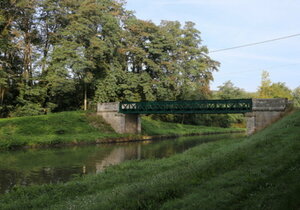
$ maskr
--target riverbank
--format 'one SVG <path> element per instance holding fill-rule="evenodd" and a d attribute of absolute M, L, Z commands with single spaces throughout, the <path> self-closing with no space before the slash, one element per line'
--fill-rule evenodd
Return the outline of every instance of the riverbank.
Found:
<path fill-rule="evenodd" d="M 142 161 L 130 161 L 107 168 L 104 172 L 97 175 L 82 177 L 63 184 L 52 184 L 18 188 L 7 194 L 0 196 L 0 209 L 39 209 L 44 208 L 57 209 L 179 209 L 297 209 L 300 205 L 300 185 L 299 181 L 300 171 L 300 111 L 297 111 L 280 120 L 264 130 L 250 137 L 238 139 L 226 139 L 197 146 L 183 153 L 166 158 Z"/>
<path fill-rule="evenodd" d="M 10 149 L 32 147 L 43 147 L 90 144 L 110 143 L 156 139 L 161 138 L 172 137 L 180 135 L 194 135 L 220 133 L 243 132 L 243 129 L 235 128 L 224 128 L 186 125 L 171 123 L 167 123 L 155 121 L 148 118 L 143 118 L 142 123 L 142 127 L 143 131 L 141 135 L 122 134 L 118 134 L 107 124 L 103 121 L 101 117 L 78 111 L 71 112 L 64 112 L 44 115 L 14 118 L 0 119 L 0 149 L 5 150 Z"/>

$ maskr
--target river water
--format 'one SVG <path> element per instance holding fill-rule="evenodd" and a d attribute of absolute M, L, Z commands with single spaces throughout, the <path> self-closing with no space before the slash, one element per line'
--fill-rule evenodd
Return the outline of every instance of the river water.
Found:
<path fill-rule="evenodd" d="M 115 144 L 104 144 L 88 146 L 42 149 L 32 149 L 0 152 L 0 193 L 4 193 L 8 192 L 15 186 L 26 186 L 34 184 L 54 183 L 65 182 L 71 179 L 75 176 L 82 176 L 86 174 L 94 174 L 102 172 L 107 166 L 118 164 L 127 160 L 140 159 L 148 159 L 168 157 L 174 154 L 182 152 L 197 145 L 214 141 L 231 138 L 237 138 L 243 136 L 240 134 L 226 134 L 222 135 L 212 135 L 202 136 L 184 137 L 173 139 L 154 141 L 149 141 Z"/>

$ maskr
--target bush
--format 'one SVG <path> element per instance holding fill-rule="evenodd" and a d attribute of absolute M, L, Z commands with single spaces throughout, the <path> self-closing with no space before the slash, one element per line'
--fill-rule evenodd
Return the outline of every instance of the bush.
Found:
<path fill-rule="evenodd" d="M 44 108 L 42 108 L 40 104 L 29 103 L 22 106 L 17 106 L 15 110 L 9 114 L 12 116 L 10 117 L 15 117 L 28 116 L 41 115 L 46 113 Z"/>
<path fill-rule="evenodd" d="M 180 123 L 194 125 L 210 126 L 217 127 L 222 127 L 226 128 L 230 127 L 235 124 L 237 124 L 242 125 L 239 127 L 244 127 L 244 120 L 245 122 L 243 115 L 239 114 L 183 114 L 164 114 L 160 115 L 151 115 L 151 119 L 158 120 L 166 122 Z"/>

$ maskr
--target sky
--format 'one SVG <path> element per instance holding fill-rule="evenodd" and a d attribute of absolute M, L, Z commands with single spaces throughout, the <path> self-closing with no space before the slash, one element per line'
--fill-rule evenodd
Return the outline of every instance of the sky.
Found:
<path fill-rule="evenodd" d="M 300 33 L 300 0 L 127 0 L 126 8 L 135 12 L 137 18 L 145 20 L 149 20 L 157 24 L 162 20 L 179 21 L 183 24 L 187 21 L 191 21 L 195 23 L 197 28 L 201 33 L 202 44 L 207 46 L 210 51 L 252 43 L 268 40 Z M 221 63 L 219 71 L 214 73 L 214 80 L 211 84 L 211 88 L 215 90 L 226 81 L 230 80 L 238 87 L 250 92 L 256 91 L 261 81 L 261 76 L 262 70 L 269 71 L 271 82 L 284 82 L 289 88 L 294 89 L 300 85 L 300 36 L 290 38 L 254 46 L 219 52 L 209 54 L 211 58 Z"/>

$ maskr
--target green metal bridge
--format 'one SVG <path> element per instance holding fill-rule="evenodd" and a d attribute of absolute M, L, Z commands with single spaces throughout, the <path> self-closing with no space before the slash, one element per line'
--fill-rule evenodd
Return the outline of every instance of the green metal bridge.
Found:
<path fill-rule="evenodd" d="M 228 100 L 198 100 L 176 101 L 165 101 L 143 102 L 121 102 L 119 105 L 119 112 L 125 114 L 186 114 L 190 113 L 205 114 L 215 114 L 238 113 L 244 113 L 252 111 L 252 99 L 230 99 Z"/>

